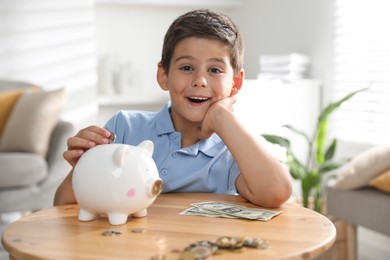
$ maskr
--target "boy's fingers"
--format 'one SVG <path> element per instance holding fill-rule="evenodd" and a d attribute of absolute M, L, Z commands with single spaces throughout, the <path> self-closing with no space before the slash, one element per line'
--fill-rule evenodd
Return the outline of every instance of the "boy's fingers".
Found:
<path fill-rule="evenodd" d="M 101 144 L 105 144 L 109 143 L 109 138 L 111 133 L 107 130 L 98 126 L 89 126 L 79 131 L 75 136 L 68 138 L 67 142 L 68 150 L 63 153 L 64 158 L 70 165 L 74 167 L 78 160 L 85 151 L 97 145 Z"/>
<path fill-rule="evenodd" d="M 111 134 L 110 131 L 107 130 L 107 129 L 97 126 L 94 125 L 90 126 L 86 128 L 85 128 L 78 133 L 83 132 L 92 132 L 107 138 L 109 138 Z"/>
<path fill-rule="evenodd" d="M 106 144 L 109 142 L 109 138 L 111 134 L 108 130 L 96 126 L 92 126 L 81 130 L 76 134 L 75 138 L 80 138 L 73 141 L 76 142 L 81 140 L 78 139 L 84 139 L 93 142 L 97 144 Z M 86 143 L 82 143 L 81 145 L 85 144 Z"/>
<path fill-rule="evenodd" d="M 79 149 L 83 149 L 83 150 L 91 148 L 95 146 L 96 146 L 97 143 L 84 138 L 76 137 L 70 137 L 67 142 L 68 150 Z"/>
<path fill-rule="evenodd" d="M 84 152 L 83 150 L 67 150 L 69 151 L 65 151 L 63 154 L 64 159 L 73 167 L 75 166 L 78 160 Z"/>

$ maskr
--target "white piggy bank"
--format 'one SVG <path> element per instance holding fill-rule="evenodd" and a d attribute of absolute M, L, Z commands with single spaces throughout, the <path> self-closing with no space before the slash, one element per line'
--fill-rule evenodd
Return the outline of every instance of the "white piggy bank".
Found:
<path fill-rule="evenodd" d="M 146 216 L 147 212 L 146 208 L 150 206 L 162 190 L 162 181 L 159 177 L 157 168 L 152 157 L 154 147 L 152 142 L 147 140 L 137 146 L 133 146 L 124 144 L 112 144 L 100 145 L 90 149 L 80 158 L 74 169 L 72 181 L 73 189 L 76 199 L 80 207 L 79 218 L 80 221 L 90 221 L 95 219 L 99 215 L 106 214 L 111 225 L 120 225 L 126 223 L 128 216 L 141 217 Z"/>

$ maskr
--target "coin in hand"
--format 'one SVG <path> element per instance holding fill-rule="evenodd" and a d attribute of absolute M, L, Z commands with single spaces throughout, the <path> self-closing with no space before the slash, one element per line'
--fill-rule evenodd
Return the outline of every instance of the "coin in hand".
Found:
<path fill-rule="evenodd" d="M 115 143 L 114 142 L 116 138 L 116 137 L 115 133 L 110 131 L 111 134 L 109 138 L 109 144 Z"/>

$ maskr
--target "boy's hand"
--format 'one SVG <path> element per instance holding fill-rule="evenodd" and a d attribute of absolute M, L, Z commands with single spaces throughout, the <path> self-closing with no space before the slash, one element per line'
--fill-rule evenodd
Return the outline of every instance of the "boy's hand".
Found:
<path fill-rule="evenodd" d="M 199 129 L 198 136 L 200 139 L 204 139 L 208 138 L 215 132 L 217 132 L 217 128 L 218 124 L 217 121 L 218 117 L 222 115 L 222 113 L 226 112 L 227 111 L 232 112 L 233 110 L 233 105 L 236 103 L 237 99 L 235 96 L 229 96 L 229 97 L 221 99 L 222 100 L 217 101 L 211 105 L 206 114 L 203 120 L 201 128 Z"/>
<path fill-rule="evenodd" d="M 81 130 L 74 136 L 69 138 L 67 142 L 68 149 L 63 154 L 64 159 L 73 167 L 75 166 L 78 160 L 84 152 L 93 147 L 100 144 L 105 144 L 109 143 L 109 138 L 111 134 L 108 130 L 98 126 L 90 126 Z"/>

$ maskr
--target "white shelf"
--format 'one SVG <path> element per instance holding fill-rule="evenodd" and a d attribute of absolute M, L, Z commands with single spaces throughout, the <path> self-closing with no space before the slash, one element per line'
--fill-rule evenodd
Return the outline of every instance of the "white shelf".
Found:
<path fill-rule="evenodd" d="M 160 111 L 162 107 L 166 104 L 169 99 L 169 95 L 164 95 L 152 94 L 154 95 L 148 94 L 150 95 L 125 96 L 127 95 L 106 95 L 98 97 L 99 109 L 98 124 L 103 125 L 107 122 L 107 120 L 113 116 L 117 111 L 122 110 L 129 110 L 152 111 Z"/>
<path fill-rule="evenodd" d="M 132 5 L 153 6 L 157 6 L 180 7 L 201 7 L 205 8 L 216 7 L 223 7 L 227 8 L 238 7 L 242 5 L 242 0 L 97 0 L 97 4 L 121 4 Z"/>
<path fill-rule="evenodd" d="M 139 96 L 133 97 L 135 96 L 113 95 L 101 95 L 98 99 L 99 106 L 128 106 L 147 105 L 151 105 L 164 103 L 168 101 L 170 96 L 166 95 L 143 96 Z"/>

